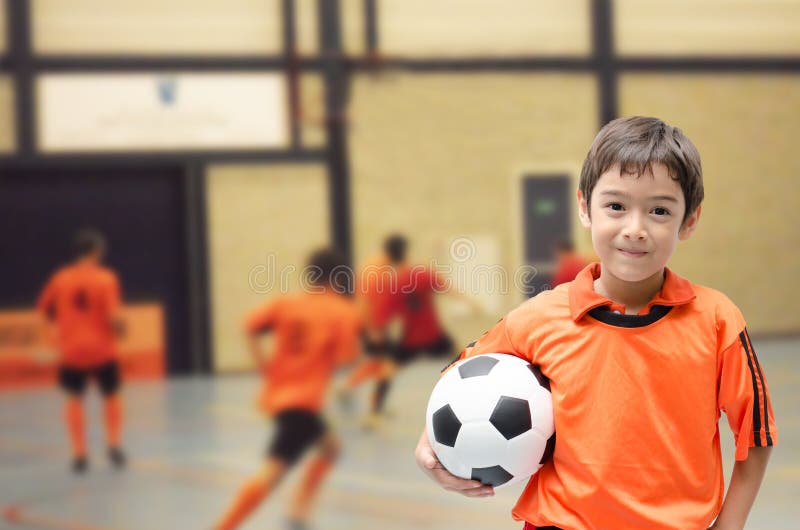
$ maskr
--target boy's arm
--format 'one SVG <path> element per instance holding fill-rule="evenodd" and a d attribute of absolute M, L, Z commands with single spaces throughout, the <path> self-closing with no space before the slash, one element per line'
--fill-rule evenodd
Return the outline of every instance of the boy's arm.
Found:
<path fill-rule="evenodd" d="M 265 354 L 261 344 L 261 336 L 271 330 L 275 323 L 278 310 L 278 301 L 273 301 L 249 314 L 245 320 L 244 327 L 248 349 L 258 370 L 265 371 L 270 361 L 269 355 Z"/>
<path fill-rule="evenodd" d="M 121 315 L 121 289 L 119 280 L 117 276 L 112 275 L 106 295 L 106 307 L 108 314 L 109 323 L 114 332 L 117 336 L 121 336 L 124 332 L 124 322 Z"/>
<path fill-rule="evenodd" d="M 711 528 L 715 530 L 742 530 L 760 487 L 766 468 L 772 447 L 753 447 L 749 449 L 748 459 L 741 461 L 736 461 L 732 473 L 729 487 L 718 518 Z"/>
<path fill-rule="evenodd" d="M 257 367 L 261 367 L 264 363 L 263 354 L 260 344 L 260 334 L 248 332 L 246 335 L 248 347 L 248 351 L 249 351 L 254 362 Z"/>
<path fill-rule="evenodd" d="M 54 279 L 50 279 L 43 289 L 37 301 L 36 308 L 39 315 L 39 331 L 47 347 L 55 346 L 58 341 L 58 329 L 56 325 L 56 318 L 55 295 L 56 288 Z"/>
<path fill-rule="evenodd" d="M 720 410 L 725 412 L 736 442 L 735 462 L 728 491 L 718 518 L 712 528 L 720 530 L 742 529 L 759 490 L 772 446 L 778 444 L 778 435 L 771 403 L 771 396 L 765 372 L 761 366 L 741 316 L 738 311 L 717 323 L 724 339 L 718 342 L 729 345 L 718 355 L 718 402 Z"/>

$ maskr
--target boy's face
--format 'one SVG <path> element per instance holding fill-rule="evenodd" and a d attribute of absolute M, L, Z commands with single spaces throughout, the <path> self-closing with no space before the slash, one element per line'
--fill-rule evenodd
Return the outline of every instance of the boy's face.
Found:
<path fill-rule="evenodd" d="M 690 237 L 699 219 L 700 207 L 682 223 L 686 207 L 684 197 L 679 183 L 670 177 L 666 166 L 662 164 L 652 164 L 652 174 L 648 172 L 640 175 L 621 173 L 618 165 L 602 174 L 592 192 L 589 204 L 578 190 L 579 211 L 582 224 L 591 230 L 593 246 L 601 261 L 604 273 L 608 273 L 621 280 L 629 282 L 639 282 L 661 273 L 672 254 L 679 239 L 684 240 Z"/>

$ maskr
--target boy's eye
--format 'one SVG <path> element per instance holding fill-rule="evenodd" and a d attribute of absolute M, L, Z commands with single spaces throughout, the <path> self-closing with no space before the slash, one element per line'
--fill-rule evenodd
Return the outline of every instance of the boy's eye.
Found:
<path fill-rule="evenodd" d="M 655 215 L 661 216 L 665 215 L 669 215 L 669 211 L 665 208 L 661 207 L 657 207 L 652 210 Z"/>
<path fill-rule="evenodd" d="M 621 211 L 623 210 L 623 206 L 619 203 L 610 203 L 606 206 L 609 208 L 614 211 Z"/>

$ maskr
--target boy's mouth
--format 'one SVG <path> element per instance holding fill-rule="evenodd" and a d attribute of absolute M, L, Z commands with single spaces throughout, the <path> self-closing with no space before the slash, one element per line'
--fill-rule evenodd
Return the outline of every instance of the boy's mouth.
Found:
<path fill-rule="evenodd" d="M 648 253 L 644 251 L 640 251 L 621 249 L 617 249 L 625 255 L 631 257 L 641 257 L 647 254 Z"/>

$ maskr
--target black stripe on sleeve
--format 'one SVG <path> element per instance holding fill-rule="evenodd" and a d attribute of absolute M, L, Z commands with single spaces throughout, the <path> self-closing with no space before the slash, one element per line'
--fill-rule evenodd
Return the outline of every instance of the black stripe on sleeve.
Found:
<path fill-rule="evenodd" d="M 757 379 L 747 340 L 743 330 L 739 335 L 740 340 L 746 353 L 747 359 L 752 381 L 754 399 L 753 414 L 753 425 L 755 446 L 761 447 L 762 445 L 760 432 L 761 428 L 760 405 Z"/>
<path fill-rule="evenodd" d="M 768 397 L 763 373 L 750 337 L 745 327 L 744 334 L 750 346 L 750 349 L 757 369 L 762 391 L 763 401 L 763 415 L 767 446 L 773 446 L 773 443 L 769 429 L 768 401 Z"/>

